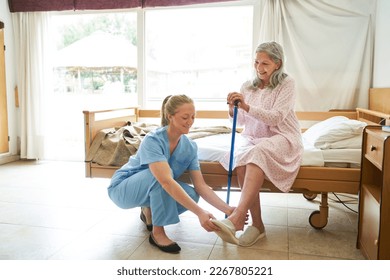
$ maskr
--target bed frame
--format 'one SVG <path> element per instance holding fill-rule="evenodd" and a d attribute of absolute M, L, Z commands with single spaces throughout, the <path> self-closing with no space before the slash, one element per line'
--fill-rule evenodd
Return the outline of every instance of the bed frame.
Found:
<path fill-rule="evenodd" d="M 360 178 L 360 168 L 319 167 L 301 166 L 290 192 L 295 192 L 302 193 L 306 199 L 312 200 L 319 194 L 321 194 L 321 201 L 318 210 L 312 212 L 309 218 L 309 222 L 311 226 L 317 229 L 321 229 L 326 226 L 328 219 L 328 194 L 332 192 L 354 194 L 358 193 Z M 134 122 L 152 118 L 159 119 L 159 110 L 144 110 L 137 107 L 123 108 L 110 110 L 88 111 L 83 111 L 84 117 L 85 139 L 85 155 L 87 156 L 93 140 L 97 133 L 102 129 L 123 126 L 129 121 Z M 338 110 L 334 110 L 327 112 L 296 112 L 297 116 L 300 121 L 307 121 L 316 122 L 324 120 L 333 116 L 345 116 L 351 119 L 355 119 L 360 120 L 372 125 L 377 125 L 380 123 L 390 123 L 390 106 L 388 101 L 390 96 L 390 88 L 383 91 L 379 89 L 372 89 L 370 92 L 370 105 L 375 100 L 375 106 L 369 105 L 370 109 L 366 109 L 358 108 L 352 111 Z M 227 171 L 217 162 L 200 162 L 201 169 L 206 182 L 214 189 L 222 190 L 226 188 L 228 179 Z M 86 160 L 85 165 L 86 177 L 97 177 L 110 178 L 119 167 L 113 166 L 103 166 Z M 227 111 L 197 111 L 197 118 L 214 119 L 227 119 Z M 261 190 L 265 191 L 280 192 L 267 180 Z M 234 171 L 231 182 L 231 190 L 238 189 L 238 182 Z M 181 179 L 186 182 L 191 183 L 188 174 L 184 174 Z M 383 103 L 377 100 L 388 100 Z"/>

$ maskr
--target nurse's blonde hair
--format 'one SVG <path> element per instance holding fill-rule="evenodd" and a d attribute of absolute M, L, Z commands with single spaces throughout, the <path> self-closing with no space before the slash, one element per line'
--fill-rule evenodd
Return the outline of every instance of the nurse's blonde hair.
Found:
<path fill-rule="evenodd" d="M 190 103 L 190 104 L 194 104 L 193 100 L 189 97 L 185 95 L 168 95 L 164 100 L 162 104 L 161 111 L 161 126 L 164 126 L 169 125 L 169 120 L 168 115 L 174 115 L 176 112 L 178 107 L 182 105 Z"/>

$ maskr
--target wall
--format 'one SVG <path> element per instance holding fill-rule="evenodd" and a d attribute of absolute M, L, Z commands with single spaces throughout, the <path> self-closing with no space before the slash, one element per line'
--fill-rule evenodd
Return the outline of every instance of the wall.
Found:
<path fill-rule="evenodd" d="M 0 0 L 0 21 L 4 22 L 5 27 L 4 30 L 4 37 L 6 48 L 5 56 L 6 70 L 6 80 L 7 100 L 7 104 L 10 142 L 9 143 L 9 153 L 5 154 L 0 154 L 0 164 L 18 159 L 17 152 L 18 154 L 17 143 L 20 135 L 19 114 L 19 109 L 15 107 L 15 100 L 14 89 L 17 84 L 16 79 L 16 69 L 15 67 L 16 63 L 14 47 L 13 28 L 11 16 L 8 6 L 8 0 Z"/>
<path fill-rule="evenodd" d="M 389 28 L 390 24 L 390 1 L 386 0 L 378 0 L 377 5 L 376 29 L 375 40 L 375 50 L 373 75 L 374 73 L 373 82 L 373 87 L 377 87 L 381 88 L 386 87 L 390 87 L 390 75 L 389 77 L 390 69 L 390 32 Z"/>

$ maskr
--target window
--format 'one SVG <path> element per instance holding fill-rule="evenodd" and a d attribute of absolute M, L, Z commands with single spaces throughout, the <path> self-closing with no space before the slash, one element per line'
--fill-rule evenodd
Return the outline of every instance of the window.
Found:
<path fill-rule="evenodd" d="M 251 77 L 252 67 L 253 6 L 236 6 L 232 7 L 219 7 L 168 9 L 146 11 L 145 16 L 145 67 L 146 71 L 145 84 L 146 106 L 158 108 L 166 95 L 173 94 L 187 94 L 195 100 L 198 108 L 210 108 L 210 103 L 214 109 L 220 105 L 222 109 L 226 109 L 226 94 L 231 91 L 238 91 L 242 83 Z"/>
<path fill-rule="evenodd" d="M 115 107 L 125 103 L 137 103 L 137 40 L 136 36 L 137 24 L 137 12 L 127 12 L 125 13 L 106 13 L 62 15 L 54 16 L 54 24 L 57 35 L 56 40 L 56 49 L 53 72 L 55 79 L 53 93 L 64 96 L 69 95 L 84 96 L 88 103 L 99 105 L 102 99 L 106 99 L 105 106 Z"/>
<path fill-rule="evenodd" d="M 83 110 L 107 109 L 137 105 L 153 109 L 159 109 L 162 101 L 168 94 L 187 94 L 194 99 L 197 109 L 226 109 L 226 94 L 231 91 L 238 91 L 243 82 L 252 77 L 252 61 L 253 5 L 237 5 L 229 6 L 225 4 L 208 6 L 120 11 L 61 13 L 53 16 L 53 43 L 57 46 L 53 59 L 53 90 L 47 100 L 48 116 L 64 116 L 63 120 L 56 118 L 47 118 L 48 126 L 58 128 L 58 133 L 50 133 L 45 139 L 45 159 L 84 160 Z M 144 14 L 144 23 L 137 18 Z M 145 43 L 137 39 L 145 37 Z"/>
<path fill-rule="evenodd" d="M 138 103 L 137 86 L 137 12 L 121 12 L 78 14 L 61 14 L 53 16 L 52 21 L 55 48 L 53 60 L 53 90 L 47 98 L 47 105 L 48 116 L 58 116 L 58 118 L 46 118 L 48 127 L 57 129 L 54 133 L 50 131 L 45 139 L 45 159 L 60 160 L 84 160 L 83 110 L 90 110 L 107 109 L 130 106 Z"/>

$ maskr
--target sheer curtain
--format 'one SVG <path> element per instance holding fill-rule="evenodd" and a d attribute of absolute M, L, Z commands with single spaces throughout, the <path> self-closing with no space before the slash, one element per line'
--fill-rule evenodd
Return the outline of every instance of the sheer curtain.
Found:
<path fill-rule="evenodd" d="M 285 51 L 287 72 L 296 80 L 298 93 L 296 109 L 301 111 L 308 110 L 353 109 L 357 107 L 367 107 L 368 101 L 368 90 L 372 81 L 372 71 L 376 1 L 358 0 L 354 1 L 344 0 L 330 0 L 316 1 L 306 0 L 294 1 L 272 0 L 263 0 L 260 25 L 259 42 L 276 41 L 282 44 Z"/>
<path fill-rule="evenodd" d="M 49 67 L 47 62 L 50 56 L 50 44 L 48 28 L 49 24 L 49 15 L 46 13 L 13 13 L 12 17 L 14 29 L 15 42 L 17 58 L 17 74 L 18 86 L 20 97 L 21 149 L 21 158 L 28 159 L 38 159 L 43 158 L 44 154 L 45 112 L 46 108 L 45 103 L 45 97 L 48 93 L 50 77 Z"/>

